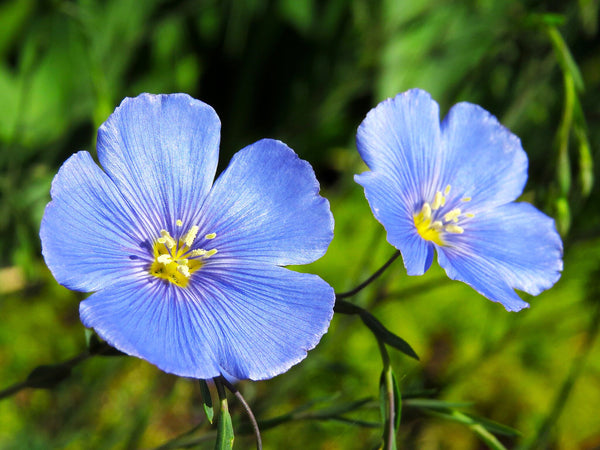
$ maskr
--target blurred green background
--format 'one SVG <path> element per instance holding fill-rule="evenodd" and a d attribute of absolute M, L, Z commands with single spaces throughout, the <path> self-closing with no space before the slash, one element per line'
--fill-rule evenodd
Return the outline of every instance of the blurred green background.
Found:
<path fill-rule="evenodd" d="M 531 309 L 512 314 L 461 284 L 449 281 L 436 265 L 424 277 L 407 277 L 399 259 L 378 282 L 352 300 L 372 311 L 388 327 L 408 341 L 422 358 L 419 363 L 391 350 L 393 364 L 404 396 L 427 394 L 440 400 L 473 402 L 462 409 L 519 429 L 521 437 L 498 437 L 509 448 L 591 449 L 600 447 L 600 349 L 596 341 L 600 307 L 600 224 L 599 191 L 593 184 L 600 138 L 600 42 L 598 34 L 598 0 L 560 1 L 474 0 L 465 1 L 329 0 L 173 1 L 105 0 L 56 1 L 12 0 L 0 5 L 0 390 L 24 379 L 35 366 L 66 360 L 85 350 L 85 334 L 77 316 L 80 296 L 57 285 L 41 259 L 38 229 L 53 175 L 68 156 L 81 148 L 94 152 L 96 130 L 125 96 L 150 93 L 186 92 L 214 106 L 222 121 L 221 170 L 235 151 L 265 136 L 283 140 L 314 166 L 336 218 L 336 235 L 327 255 L 306 270 L 319 274 L 339 292 L 355 287 L 394 253 L 381 226 L 375 221 L 353 174 L 365 170 L 354 147 L 355 130 L 370 108 L 383 99 L 415 86 L 428 90 L 440 104 L 443 114 L 458 100 L 481 104 L 520 137 L 530 159 L 530 176 L 524 198 L 556 218 L 565 243 L 565 271 L 555 288 L 529 301 Z M 195 437 L 210 431 L 203 414 L 197 382 L 165 374 L 142 360 L 120 357 L 94 357 L 76 366 L 72 376 L 52 390 L 26 389 L 0 402 L 0 449 L 98 449 L 154 448 L 201 423 Z M 260 419 L 269 419 L 308 404 L 302 419 L 264 432 L 265 449 L 369 449 L 378 445 L 380 429 L 361 426 L 361 421 L 378 422 L 378 381 L 381 365 L 376 342 L 357 317 L 335 315 L 330 332 L 303 363 L 273 380 L 239 385 Z M 403 448 L 442 449 L 486 448 L 466 426 L 431 416 L 407 403 L 404 407 L 399 441 Z M 335 405 L 373 397 L 344 421 L 310 419 Z M 245 420 L 235 400 L 231 402 L 236 428 Z M 239 435 L 236 448 L 252 448 L 252 438 Z"/>

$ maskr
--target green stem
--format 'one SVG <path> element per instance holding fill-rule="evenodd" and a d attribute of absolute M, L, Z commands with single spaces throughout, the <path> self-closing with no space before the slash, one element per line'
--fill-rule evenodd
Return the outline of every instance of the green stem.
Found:
<path fill-rule="evenodd" d="M 379 348 L 383 363 L 382 380 L 385 391 L 384 431 L 383 435 L 384 447 L 385 450 L 391 450 L 396 449 L 396 427 L 395 425 L 397 420 L 396 413 L 397 408 L 393 374 L 390 363 L 389 355 L 384 343 L 378 339 Z"/>

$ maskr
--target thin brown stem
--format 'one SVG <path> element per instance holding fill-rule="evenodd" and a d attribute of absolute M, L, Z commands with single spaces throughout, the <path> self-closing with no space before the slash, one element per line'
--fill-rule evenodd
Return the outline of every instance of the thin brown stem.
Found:
<path fill-rule="evenodd" d="M 389 260 L 385 264 L 366 280 L 362 283 L 353 289 L 349 291 L 341 293 L 336 293 L 336 299 L 341 299 L 349 297 L 355 295 L 367 286 L 374 281 L 400 256 L 400 251 L 397 250 Z"/>
<path fill-rule="evenodd" d="M 262 450 L 262 443 L 260 431 L 257 421 L 250 407 L 239 390 L 225 379 L 221 378 L 222 383 L 229 391 L 233 393 L 244 408 L 247 414 L 252 425 L 256 441 L 257 450 Z"/>

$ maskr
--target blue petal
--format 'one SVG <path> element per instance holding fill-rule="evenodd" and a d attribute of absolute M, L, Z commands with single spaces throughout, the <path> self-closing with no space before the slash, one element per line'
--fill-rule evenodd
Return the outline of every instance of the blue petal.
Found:
<path fill-rule="evenodd" d="M 96 293 L 80 304 L 81 319 L 86 326 L 95 328 L 99 335 L 120 350 L 147 360 L 165 371 L 182 376 L 206 379 L 222 374 L 239 379 L 266 379 L 281 373 L 304 358 L 307 352 L 315 346 L 327 329 L 333 313 L 334 292 L 331 287 L 317 276 L 293 272 L 276 266 L 232 266 L 203 267 L 185 290 L 160 281 L 145 284 L 125 282 Z"/>
<path fill-rule="evenodd" d="M 442 139 L 445 145 L 445 149 L 440 179 L 442 183 L 440 190 L 449 184 L 454 194 L 472 199 L 468 206 L 470 211 L 475 212 L 482 209 L 487 209 L 513 201 L 520 195 L 526 183 L 528 160 L 519 138 L 500 124 L 494 116 L 477 105 L 466 103 L 459 103 L 451 109 L 442 124 Z"/>
<path fill-rule="evenodd" d="M 79 152 L 70 157 L 63 165 L 53 181 L 51 192 L 53 199 L 47 206 L 42 220 L 40 232 L 43 254 L 47 264 L 57 281 L 68 288 L 83 291 L 92 291 L 102 288 L 120 278 L 138 275 L 147 263 L 148 253 L 141 245 L 146 238 L 148 223 L 144 217 L 133 213 L 130 207 L 125 202 L 110 179 L 99 168 L 87 152 Z"/>
<path fill-rule="evenodd" d="M 414 223 L 413 214 L 405 199 L 401 198 L 401 194 L 396 188 L 396 180 L 389 178 L 386 173 L 376 172 L 367 172 L 355 176 L 355 181 L 364 187 L 366 197 L 376 218 L 384 227 L 387 232 L 387 239 L 389 243 L 401 251 L 405 267 L 409 275 L 421 275 L 427 271 L 431 265 L 433 257 L 433 244 L 422 239 L 418 234 Z"/>
<path fill-rule="evenodd" d="M 384 171 L 394 181 L 401 200 L 413 207 L 425 198 L 433 198 L 434 190 L 439 173 L 438 166 L 441 159 L 442 147 L 440 137 L 439 107 L 426 91 L 414 89 L 384 101 L 370 111 L 357 130 L 357 147 L 361 156 L 369 168 L 375 172 Z"/>
<path fill-rule="evenodd" d="M 300 159 L 291 149 L 281 142 L 265 139 L 246 147 L 233 157 L 228 167 L 218 178 L 200 214 L 200 229 L 218 235 L 210 244 L 212 248 L 218 248 L 218 253 L 213 259 L 224 258 L 244 259 L 269 262 L 280 265 L 301 264 L 310 263 L 323 255 L 333 237 L 333 220 L 328 201 L 319 195 L 319 185 L 312 168 L 306 161 Z"/>
<path fill-rule="evenodd" d="M 528 306 L 512 289 L 517 289 L 535 295 L 552 286 L 559 278 L 563 267 L 562 258 L 562 242 L 555 228 L 553 220 L 527 203 L 511 203 L 477 216 L 465 225 L 463 234 L 447 234 L 448 246 L 438 248 L 438 261 L 450 278 L 466 282 L 483 295 L 494 301 L 502 303 L 508 311 L 517 311 Z"/>
<path fill-rule="evenodd" d="M 169 228 L 173 228 L 176 220 L 180 219 L 187 224 L 198 210 L 210 189 L 216 171 L 220 134 L 220 121 L 214 110 L 208 105 L 185 94 L 159 95 L 143 94 L 135 98 L 126 98 L 98 131 L 98 157 L 103 167 L 127 200 L 139 210 L 146 211 L 154 217 L 154 222 L 163 226 L 166 217 L 170 222 Z"/>

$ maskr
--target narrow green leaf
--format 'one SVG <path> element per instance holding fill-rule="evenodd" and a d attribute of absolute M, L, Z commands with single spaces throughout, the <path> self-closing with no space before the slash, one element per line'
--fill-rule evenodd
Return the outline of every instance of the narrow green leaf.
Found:
<path fill-rule="evenodd" d="M 557 26 L 550 25 L 546 27 L 546 31 L 550 39 L 558 62 L 564 74 L 572 77 L 574 82 L 574 86 L 578 92 L 582 92 L 584 89 L 584 85 L 583 78 L 575 61 L 567 45 L 562 36 L 556 27 Z"/>
<path fill-rule="evenodd" d="M 569 204 L 567 198 L 561 197 L 556 199 L 555 208 L 556 206 L 556 213 L 557 229 L 562 236 L 566 235 L 570 228 L 571 222 L 571 213 Z"/>
<path fill-rule="evenodd" d="M 442 400 L 426 398 L 408 398 L 407 399 L 405 395 L 403 402 L 405 406 L 410 407 L 420 408 L 435 409 L 446 410 L 454 408 L 462 408 L 471 406 L 474 404 L 471 402 L 450 402 Z"/>
<path fill-rule="evenodd" d="M 378 319 L 365 309 L 347 301 L 341 299 L 337 299 L 333 310 L 337 313 L 352 315 L 359 315 L 363 322 L 374 334 L 376 338 L 393 347 L 410 357 L 419 360 L 419 357 L 409 344 L 404 340 L 387 329 Z"/>
<path fill-rule="evenodd" d="M 476 424 L 469 427 L 490 449 L 495 450 L 507 450 L 505 446 L 491 433 L 484 427 L 480 424 Z"/>
<path fill-rule="evenodd" d="M 231 416 L 228 410 L 227 400 L 223 399 L 221 402 L 221 406 L 217 426 L 217 436 L 215 444 L 215 450 L 231 450 L 233 447 L 234 437 L 234 433 Z"/>
<path fill-rule="evenodd" d="M 375 336 L 386 344 L 391 346 L 408 356 L 419 361 L 419 357 L 409 344 L 404 340 L 390 331 L 374 316 L 367 311 L 363 309 L 360 316 L 365 325 L 373 332 Z"/>
<path fill-rule="evenodd" d="M 585 127 L 578 123 L 575 123 L 574 130 L 578 142 L 579 158 L 579 182 L 582 195 L 585 197 L 589 196 L 593 187 L 594 181 L 593 159 L 592 157 L 590 145 Z"/>
<path fill-rule="evenodd" d="M 518 437 L 522 435 L 519 431 L 513 428 L 508 426 L 486 418 L 476 415 L 468 413 L 462 413 L 471 418 L 475 422 L 481 425 L 486 429 L 494 434 L 498 434 L 511 437 Z"/>
<path fill-rule="evenodd" d="M 392 383 L 394 398 L 395 413 L 394 417 L 395 421 L 394 426 L 396 433 L 399 428 L 401 420 L 402 406 L 402 401 L 398 383 L 394 372 L 393 372 L 390 367 L 389 371 L 391 372 Z"/>
<path fill-rule="evenodd" d="M 210 391 L 208 385 L 205 380 L 200 379 L 199 382 L 203 404 L 204 411 L 208 420 L 212 425 L 214 416 L 214 411 L 212 399 Z"/>

